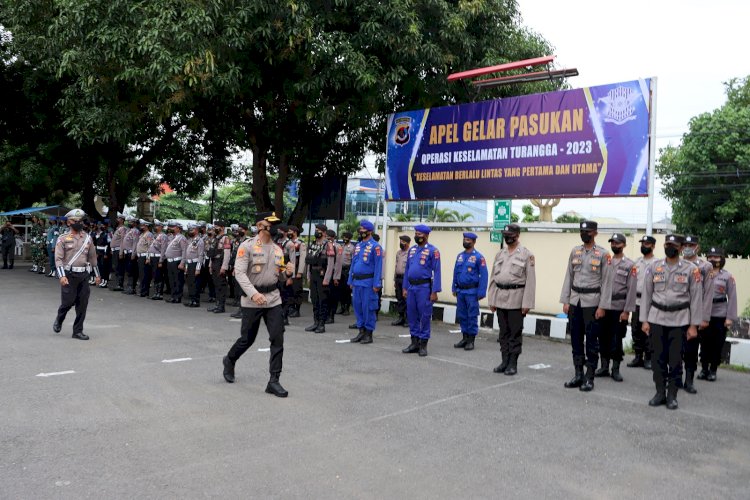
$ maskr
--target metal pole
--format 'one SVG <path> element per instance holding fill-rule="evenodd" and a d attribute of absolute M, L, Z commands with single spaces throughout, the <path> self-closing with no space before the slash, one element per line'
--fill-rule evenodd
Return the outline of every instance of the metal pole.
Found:
<path fill-rule="evenodd" d="M 214 219 L 214 215 L 215 193 L 215 188 L 213 174 L 213 166 L 212 168 L 211 189 L 211 204 L 210 217 L 211 221 L 210 221 L 213 225 Z"/>
<path fill-rule="evenodd" d="M 648 203 L 647 214 L 646 235 L 653 235 L 653 219 L 654 199 L 655 195 L 654 191 L 655 175 L 656 135 L 656 114 L 657 78 L 653 77 L 651 81 L 650 104 L 649 151 L 648 193 Z"/>

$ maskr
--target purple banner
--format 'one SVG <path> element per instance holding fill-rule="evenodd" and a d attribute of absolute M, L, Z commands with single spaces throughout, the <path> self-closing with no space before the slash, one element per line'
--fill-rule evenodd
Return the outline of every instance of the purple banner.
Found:
<path fill-rule="evenodd" d="M 393 114 L 388 122 L 386 177 L 386 199 L 391 200 L 528 198 L 611 196 L 647 196 L 649 153 L 650 79 L 629 82 Z"/>

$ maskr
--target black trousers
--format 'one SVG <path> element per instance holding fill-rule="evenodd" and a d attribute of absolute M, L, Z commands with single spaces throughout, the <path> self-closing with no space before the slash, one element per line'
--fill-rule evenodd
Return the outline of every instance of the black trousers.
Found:
<path fill-rule="evenodd" d="M 350 266 L 348 267 L 342 267 L 342 272 L 338 290 L 338 302 L 345 308 L 350 308 L 352 304 L 352 291 L 347 283 L 349 276 L 350 270 Z"/>
<path fill-rule="evenodd" d="M 700 343 L 698 337 L 689 340 L 685 337 L 684 341 L 682 355 L 686 371 L 691 372 L 695 372 L 697 369 Z"/>
<path fill-rule="evenodd" d="M 113 269 L 117 277 L 124 280 L 126 272 L 126 265 L 129 255 L 123 255 L 122 259 L 119 256 L 119 250 L 117 251 L 113 251 Z"/>
<path fill-rule="evenodd" d="M 129 283 L 129 287 L 136 291 L 136 289 L 139 277 L 138 261 L 133 259 L 132 258 L 132 254 L 128 254 L 127 259 L 127 273 L 130 279 Z"/>
<path fill-rule="evenodd" d="M 150 257 L 150 265 L 153 272 L 153 281 L 155 285 L 163 284 L 164 280 L 164 276 L 166 273 L 165 264 L 162 264 L 162 267 L 159 267 L 159 262 L 160 258 L 156 257 Z"/>
<path fill-rule="evenodd" d="M 590 368 L 595 369 L 598 364 L 598 360 L 599 346 L 598 342 L 600 326 L 600 322 L 595 319 L 595 315 L 596 307 L 581 307 L 579 301 L 579 305 L 569 305 L 569 318 L 571 339 L 573 360 L 576 366 L 585 364 Z"/>
<path fill-rule="evenodd" d="M 111 268 L 112 261 L 110 255 L 105 253 L 98 253 L 97 257 L 97 261 L 100 274 L 102 280 L 110 280 Z"/>
<path fill-rule="evenodd" d="M 220 273 L 221 267 L 221 259 L 211 259 L 211 274 L 213 279 L 213 283 L 215 291 L 215 296 L 218 304 L 224 305 L 227 297 L 227 283 L 226 276 L 222 276 Z"/>
<path fill-rule="evenodd" d="M 339 304 L 340 290 L 340 282 L 338 287 L 336 286 L 332 279 L 327 288 L 328 288 L 327 317 L 333 317 L 337 309 Z"/>
<path fill-rule="evenodd" d="M 138 257 L 138 267 L 141 278 L 140 293 L 143 294 L 147 294 L 149 293 L 152 277 L 153 270 L 151 264 L 151 259 L 146 257 Z"/>
<path fill-rule="evenodd" d="M 185 280 L 187 284 L 188 290 L 188 295 L 192 302 L 193 301 L 200 302 L 200 295 L 198 291 L 197 284 L 197 280 L 196 271 L 197 263 L 188 263 L 185 272 Z"/>
<path fill-rule="evenodd" d="M 407 303 L 406 298 L 403 297 L 403 284 L 404 276 L 400 275 L 395 277 L 395 293 L 397 302 L 396 303 L 396 310 L 399 315 L 405 317 L 407 309 Z"/>
<path fill-rule="evenodd" d="M 281 304 L 270 308 L 254 308 L 242 307 L 241 335 L 230 349 L 227 357 L 234 363 L 253 345 L 258 333 L 261 319 L 263 319 L 268 330 L 270 343 L 270 353 L 269 370 L 271 374 L 281 374 L 282 366 L 284 335 L 283 315 Z"/>
<path fill-rule="evenodd" d="M 185 277 L 184 272 L 178 268 L 180 262 L 178 261 L 168 263 L 168 270 L 171 292 L 171 297 L 176 300 L 181 300 L 183 294 L 183 290 Z"/>
<path fill-rule="evenodd" d="M 604 317 L 600 320 L 602 324 L 600 330 L 599 338 L 600 354 L 602 358 L 610 359 L 619 362 L 623 360 L 623 349 L 622 340 L 626 337 L 627 321 L 621 321 L 620 318 L 622 311 L 606 310 Z"/>
<path fill-rule="evenodd" d="M 14 266 L 15 250 L 15 242 L 13 246 L 2 246 L 3 263 L 3 267 L 7 267 L 9 264 L 11 268 Z"/>
<path fill-rule="evenodd" d="M 204 292 L 206 286 L 208 286 L 209 292 L 209 297 L 215 297 L 215 288 L 213 280 L 211 273 L 210 259 L 204 259 L 203 265 L 200 272 L 198 289 L 199 294 Z"/>
<path fill-rule="evenodd" d="M 323 285 L 323 276 L 320 275 L 320 271 L 311 270 L 310 288 L 311 302 L 312 300 L 314 311 L 314 319 L 317 321 L 324 321 L 327 319 L 328 291 L 328 287 Z"/>
<path fill-rule="evenodd" d="M 294 303 L 294 285 L 292 280 L 292 285 L 287 285 L 285 280 L 282 285 L 280 289 L 280 293 L 282 301 L 282 307 L 284 312 L 288 311 L 288 310 Z"/>
<path fill-rule="evenodd" d="M 523 315 L 520 309 L 496 309 L 500 331 L 499 335 L 501 351 L 504 354 L 520 355 L 522 352 Z"/>
<path fill-rule="evenodd" d="M 89 275 L 87 272 L 65 272 L 69 282 L 67 286 L 61 286 L 61 304 L 57 313 L 57 321 L 62 324 L 69 310 L 75 305 L 76 316 L 73 328 L 73 333 L 82 333 L 84 320 L 85 320 L 90 292 L 90 288 L 88 283 Z"/>
<path fill-rule="evenodd" d="M 640 320 L 640 306 L 637 306 L 635 311 L 631 317 L 631 331 L 633 343 L 633 348 L 636 355 L 642 355 L 645 360 L 651 360 L 651 343 L 648 335 L 645 334 L 642 330 L 642 323 Z"/>
<path fill-rule="evenodd" d="M 303 278 L 298 278 L 294 277 L 292 286 L 293 290 L 293 298 L 292 303 L 298 308 L 302 305 L 303 283 Z"/>
<path fill-rule="evenodd" d="M 681 358 L 683 341 L 687 331 L 687 326 L 664 326 L 651 323 L 650 337 L 653 353 L 652 361 L 653 379 L 656 385 L 657 390 L 661 390 L 665 387 L 665 383 L 670 380 L 675 381 L 681 379 Z"/>
<path fill-rule="evenodd" d="M 703 330 L 699 330 L 698 335 L 700 346 L 700 359 L 703 366 L 708 368 L 712 371 L 716 371 L 721 362 L 721 357 L 723 348 L 727 335 L 727 329 L 725 323 L 726 317 L 711 317 L 708 328 Z"/>

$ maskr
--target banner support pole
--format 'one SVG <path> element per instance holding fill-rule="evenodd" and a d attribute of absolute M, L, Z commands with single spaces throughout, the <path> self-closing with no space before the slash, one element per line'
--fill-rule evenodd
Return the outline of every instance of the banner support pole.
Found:
<path fill-rule="evenodd" d="M 657 86 L 657 78 L 653 77 L 651 80 L 650 105 L 649 149 L 648 186 L 648 201 L 647 214 L 646 235 L 653 235 L 653 218 L 654 204 L 655 166 L 656 144 L 656 108 Z"/>

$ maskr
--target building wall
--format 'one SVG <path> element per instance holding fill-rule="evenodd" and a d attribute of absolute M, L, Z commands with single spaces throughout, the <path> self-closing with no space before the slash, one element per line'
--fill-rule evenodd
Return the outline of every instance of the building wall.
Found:
<path fill-rule="evenodd" d="M 535 312 L 545 314 L 557 314 L 563 312 L 559 299 L 568 257 L 572 248 L 580 243 L 578 232 L 522 232 L 520 238 L 521 243 L 534 253 L 536 260 L 537 287 Z M 451 283 L 454 263 L 457 255 L 462 251 L 463 236 L 461 231 L 434 230 L 430 235 L 429 241 L 439 249 L 441 258 L 442 290 L 438 297 L 440 302 L 455 303 L 455 299 L 451 293 Z M 738 306 L 740 313 L 750 297 L 750 259 L 727 258 L 726 269 L 736 277 L 738 292 Z M 387 241 L 385 271 L 385 295 L 394 295 L 393 272 L 395 265 L 395 254 L 398 249 L 398 235 L 407 234 L 413 238 L 413 230 L 405 232 L 389 228 Z M 495 255 L 501 247 L 498 243 L 490 243 L 489 232 L 475 232 L 478 236 L 476 249 L 485 256 L 490 274 Z M 625 254 L 634 260 L 641 255 L 639 240 L 643 233 L 629 235 Z M 663 257 L 663 247 L 664 235 L 654 235 L 657 239 L 657 257 Z M 596 239 L 597 243 L 605 248 L 609 248 L 608 233 L 599 235 Z M 486 299 L 479 304 L 484 307 L 488 306 Z"/>

